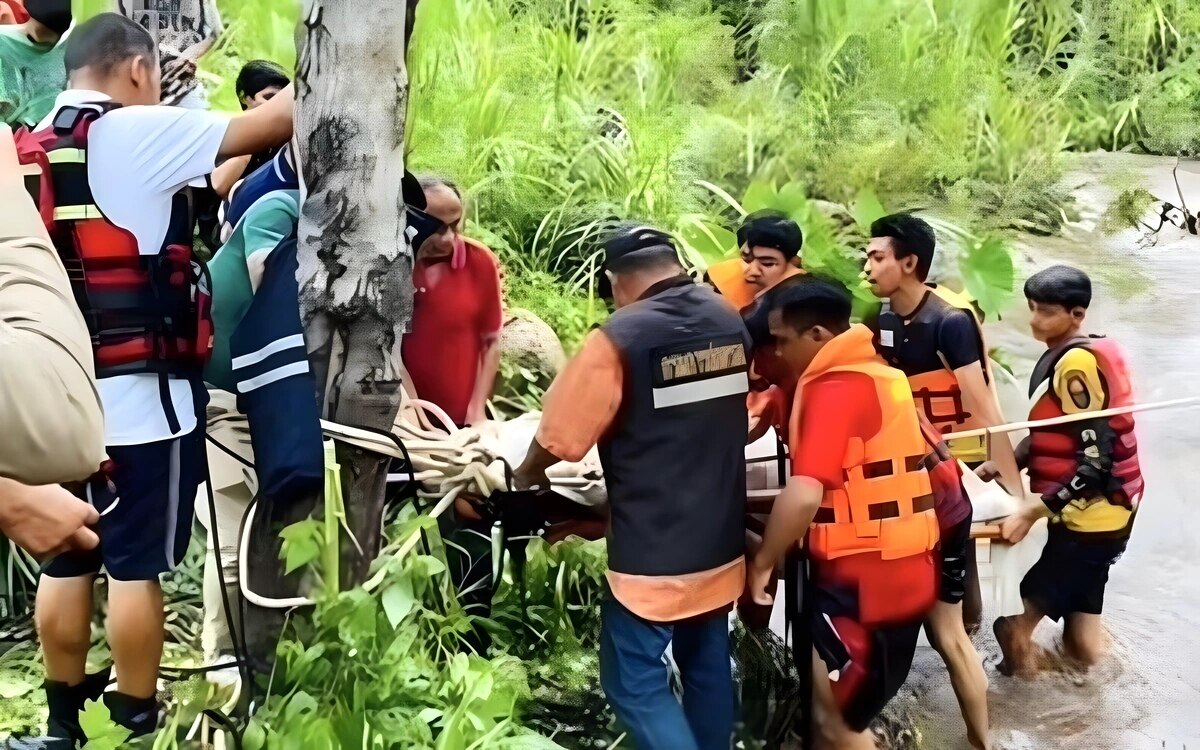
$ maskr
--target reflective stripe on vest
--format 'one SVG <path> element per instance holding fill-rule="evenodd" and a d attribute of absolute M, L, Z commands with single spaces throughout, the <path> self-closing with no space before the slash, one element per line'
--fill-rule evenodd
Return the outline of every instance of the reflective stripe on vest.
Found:
<path fill-rule="evenodd" d="M 939 532 L 929 475 L 923 461 L 929 450 L 919 425 L 912 396 L 901 372 L 882 363 L 864 362 L 827 368 L 817 373 L 817 377 L 832 372 L 856 372 L 869 376 L 874 384 L 882 415 L 880 430 L 866 441 L 851 439 L 843 463 L 843 486 L 826 492 L 809 533 L 810 552 L 817 560 L 829 560 L 858 553 L 877 552 L 885 560 L 902 558 L 932 550 L 938 542 Z"/>

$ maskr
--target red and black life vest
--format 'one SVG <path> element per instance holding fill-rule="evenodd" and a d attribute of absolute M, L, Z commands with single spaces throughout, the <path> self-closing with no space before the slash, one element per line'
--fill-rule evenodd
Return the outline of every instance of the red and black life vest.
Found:
<path fill-rule="evenodd" d="M 88 179 L 87 142 L 91 124 L 120 105 L 108 101 L 61 109 L 50 128 L 32 133 L 23 129 L 15 134 L 19 160 L 25 166 L 26 183 L 70 279 L 74 295 L 91 334 L 97 377 L 144 373 L 198 378 L 212 347 L 211 304 L 205 267 L 192 250 L 194 225 L 190 192 L 185 188 L 174 196 L 168 230 L 158 255 L 140 255 L 136 236 L 108 220 L 96 205 Z"/>
<path fill-rule="evenodd" d="M 1029 418 L 1036 421 L 1064 416 L 1066 412 L 1054 391 L 1052 380 L 1056 365 L 1069 350 L 1082 346 L 1095 356 L 1107 400 L 1101 408 L 1109 409 L 1133 405 L 1134 401 L 1129 372 L 1124 354 L 1116 343 L 1109 338 L 1081 336 L 1070 340 L 1044 354 L 1035 367 L 1031 378 L 1030 397 L 1044 384 L 1048 386 L 1032 407 Z M 1056 492 L 1075 475 L 1078 467 L 1077 453 L 1082 449 L 1081 426 L 1078 422 L 1032 429 L 1030 433 L 1029 468 L 1031 490 L 1038 495 Z M 1115 434 L 1111 471 L 1114 482 L 1120 489 L 1108 501 L 1135 511 L 1145 488 L 1139 461 L 1132 413 L 1109 417 L 1108 422 Z"/>

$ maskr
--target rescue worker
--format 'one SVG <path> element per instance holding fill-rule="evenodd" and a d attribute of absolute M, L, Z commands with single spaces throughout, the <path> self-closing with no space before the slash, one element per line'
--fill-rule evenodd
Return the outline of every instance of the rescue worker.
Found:
<path fill-rule="evenodd" d="M 612 284 L 616 312 L 589 337 L 546 394 L 542 421 L 524 462 L 515 473 L 517 489 L 550 487 L 545 470 L 562 460 L 576 461 L 598 441 L 610 505 L 608 595 L 601 608 L 601 684 L 616 714 L 642 750 L 727 750 L 731 745 L 735 710 L 727 616 L 744 587 L 745 434 L 749 338 L 737 313 L 711 289 L 694 283 L 684 272 L 669 234 L 642 226 L 622 226 L 605 241 L 604 268 Z M 682 678 L 683 706 L 674 696 L 663 657 L 669 644 Z"/>
<path fill-rule="evenodd" d="M 808 277 L 797 261 L 804 241 L 800 226 L 785 214 L 774 210 L 762 210 L 748 215 L 737 232 L 744 268 L 743 277 L 746 284 L 755 291 L 753 301 L 739 309 L 752 340 L 751 396 L 747 399 L 751 422 L 750 441 L 755 441 L 772 426 L 785 435 L 788 414 L 795 386 L 794 379 L 786 367 L 781 367 L 770 339 L 768 322 L 769 296 Z"/>
<path fill-rule="evenodd" d="M 936 600 L 936 572 L 933 551 L 938 541 L 937 501 L 930 475 L 930 449 L 903 373 L 886 365 L 876 353 L 868 327 L 850 324 L 851 300 L 843 288 L 816 280 L 784 290 L 773 303 L 769 324 L 781 356 L 800 378 L 791 417 L 791 475 L 774 504 L 760 548 L 753 555 L 749 575 L 750 594 L 758 604 L 772 604 L 774 570 L 787 551 L 805 538 L 811 563 L 811 597 L 804 596 L 814 644 L 813 677 L 814 712 L 821 747 L 844 749 L 875 747 L 867 727 L 903 685 L 912 662 L 920 628 Z"/>
<path fill-rule="evenodd" d="M 291 82 L 286 71 L 279 64 L 266 60 L 252 60 L 244 65 L 236 78 L 235 89 L 243 111 L 260 106 L 272 98 Z M 251 174 L 272 159 L 278 149 L 272 149 L 262 153 L 230 159 L 216 168 L 212 174 L 211 180 L 213 189 L 222 201 L 228 199 L 233 186 L 245 176 Z"/>
<path fill-rule="evenodd" d="M 108 641 L 117 669 L 117 689 L 104 694 L 113 720 L 140 736 L 154 730 L 158 720 L 156 687 L 163 642 L 163 606 L 159 577 L 181 561 L 191 536 L 194 497 L 204 474 L 203 428 L 198 419 L 205 398 L 199 372 L 212 340 L 204 290 L 192 256 L 193 221 L 188 217 L 186 187 L 211 172 L 218 160 L 283 144 L 292 134 L 292 92 L 290 88 L 262 107 L 232 119 L 203 111 L 160 106 L 159 66 L 155 43 L 144 28 L 118 14 L 106 12 L 77 27 L 68 40 L 65 60 L 70 86 L 35 134 L 19 134 L 34 162 L 50 166 L 48 178 L 35 182 L 43 215 L 53 216 L 53 238 L 63 261 L 83 275 L 84 285 L 74 290 L 90 327 L 111 466 L 88 485 L 89 498 L 100 512 L 98 552 L 62 554 L 46 567 L 37 594 L 36 619 L 46 664 L 50 735 L 82 742 L 78 713 L 86 700 L 97 698 L 108 677 L 85 678 L 84 670 L 91 639 L 92 583 L 103 565 L 109 577 Z"/>
<path fill-rule="evenodd" d="M 1023 614 L 997 619 L 993 629 L 1003 652 L 1002 673 L 1028 675 L 1036 671 L 1036 655 L 1030 637 L 1043 617 L 1065 621 L 1063 641 L 1067 654 L 1086 666 L 1099 662 L 1108 650 L 1102 617 L 1103 599 L 1110 568 L 1124 552 L 1144 488 L 1131 413 L 1032 429 L 1025 450 L 1031 490 L 1041 500 L 1007 519 L 1001 527 L 1006 541 L 1019 542 L 1038 518 L 1050 517 L 1049 534 L 1040 558 L 1021 582 Z M 1031 375 L 1030 395 L 1034 402 L 1028 419 L 1041 420 L 1133 405 L 1134 397 L 1124 353 L 1110 338 L 1081 334 L 1091 299 L 1091 281 L 1084 271 L 1058 264 L 1031 276 L 1024 285 L 1034 337 L 1048 346 Z"/>
<path fill-rule="evenodd" d="M 923 416 L 945 434 L 954 457 L 973 467 L 987 459 L 983 440 L 959 441 L 951 440 L 953 431 L 1000 424 L 1002 419 L 996 396 L 990 388 L 987 355 L 978 320 L 961 299 L 947 302 L 946 290 L 926 283 L 936 248 L 935 233 L 925 220 L 906 214 L 894 214 L 873 222 L 865 269 L 873 294 L 887 300 L 890 309 L 879 314 L 877 348 L 888 363 L 904 372 Z M 970 744 L 977 748 L 988 748 L 987 678 L 963 621 L 977 627 L 982 612 L 974 542 L 971 538 L 972 510 L 969 503 L 939 517 L 941 529 L 939 599 L 925 627 L 930 641 L 946 664 L 966 725 Z M 995 440 L 997 465 L 1005 468 L 1008 489 L 1019 496 L 1021 486 L 1010 443 L 1003 437 Z M 964 597 L 969 599 L 970 607 L 964 608 Z"/>

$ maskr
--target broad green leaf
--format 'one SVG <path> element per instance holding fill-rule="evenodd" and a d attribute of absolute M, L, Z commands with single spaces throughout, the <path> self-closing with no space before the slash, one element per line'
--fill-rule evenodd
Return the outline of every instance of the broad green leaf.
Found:
<path fill-rule="evenodd" d="M 397 582 L 386 588 L 381 597 L 381 602 L 385 613 L 393 628 L 397 627 L 412 610 L 417 603 L 416 599 L 413 593 L 411 579 L 402 576 Z"/>
<path fill-rule="evenodd" d="M 858 226 L 865 231 L 874 221 L 886 215 L 886 211 L 875 193 L 864 188 L 858 194 L 850 207 L 850 212 Z"/>
<path fill-rule="evenodd" d="M 124 746 L 131 734 L 130 730 L 116 724 L 111 718 L 109 711 L 102 701 L 87 701 L 84 708 L 80 713 L 80 725 L 88 739 L 86 746 L 92 750 L 115 750 Z"/>
<path fill-rule="evenodd" d="M 289 574 L 300 568 L 313 562 L 320 555 L 321 547 L 318 541 L 321 537 L 321 524 L 314 519 L 307 519 L 287 526 L 280 533 L 283 542 L 280 554 L 281 558 L 285 560 L 285 573 Z"/>
<path fill-rule="evenodd" d="M 243 748 L 246 750 L 261 750 L 266 747 L 267 737 L 267 733 L 261 720 L 252 717 L 249 722 L 244 732 L 242 739 Z"/>
<path fill-rule="evenodd" d="M 1000 239 L 993 236 L 970 244 L 960 260 L 959 267 L 967 291 L 976 300 L 986 316 L 998 318 L 1012 295 L 1015 281 L 1015 271 L 1010 248 Z"/>
<path fill-rule="evenodd" d="M 439 719 L 443 716 L 443 712 L 441 710 L 434 708 L 425 708 L 419 712 L 418 717 L 423 723 L 431 724 Z"/>
<path fill-rule="evenodd" d="M 680 234 L 684 243 L 698 258 L 693 259 L 700 261 L 705 268 L 712 264 L 733 256 L 736 251 L 736 234 L 710 221 L 697 217 L 689 217 L 681 227 Z"/>
<path fill-rule="evenodd" d="M 803 185 L 794 181 L 785 184 L 779 190 L 774 207 L 798 221 L 806 212 L 808 204 L 808 199 Z"/>
<path fill-rule="evenodd" d="M 778 194 L 774 184 L 760 180 L 756 180 L 749 185 L 743 197 L 742 205 L 746 212 L 750 213 L 764 209 L 777 207 Z"/>

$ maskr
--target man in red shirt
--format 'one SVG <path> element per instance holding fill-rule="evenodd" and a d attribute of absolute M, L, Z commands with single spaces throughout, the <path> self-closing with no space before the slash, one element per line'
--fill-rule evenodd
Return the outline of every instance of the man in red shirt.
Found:
<path fill-rule="evenodd" d="M 410 332 L 403 337 L 402 358 L 417 396 L 440 406 L 457 426 L 486 420 L 485 405 L 492 391 L 500 360 L 499 335 L 503 323 L 498 261 L 488 248 L 459 234 L 464 205 L 457 187 L 446 179 L 426 177 L 420 181 L 426 197 L 425 213 L 442 223 L 440 228 L 419 246 L 414 266 L 414 306 Z"/>
<path fill-rule="evenodd" d="M 790 428 L 792 476 L 775 502 L 762 542 L 751 563 L 748 584 L 756 604 L 772 603 L 768 589 L 778 561 L 799 542 L 805 543 L 812 566 L 810 591 L 802 598 L 812 633 L 814 712 L 820 745 L 841 750 L 875 747 L 867 727 L 903 685 L 912 661 L 921 624 L 936 601 L 936 568 L 932 552 L 938 541 L 937 502 L 929 469 L 935 468 L 904 373 L 887 366 L 875 353 L 870 329 L 849 323 L 851 300 L 842 288 L 816 280 L 784 290 L 773 300 L 768 323 L 780 355 L 799 377 Z"/>

